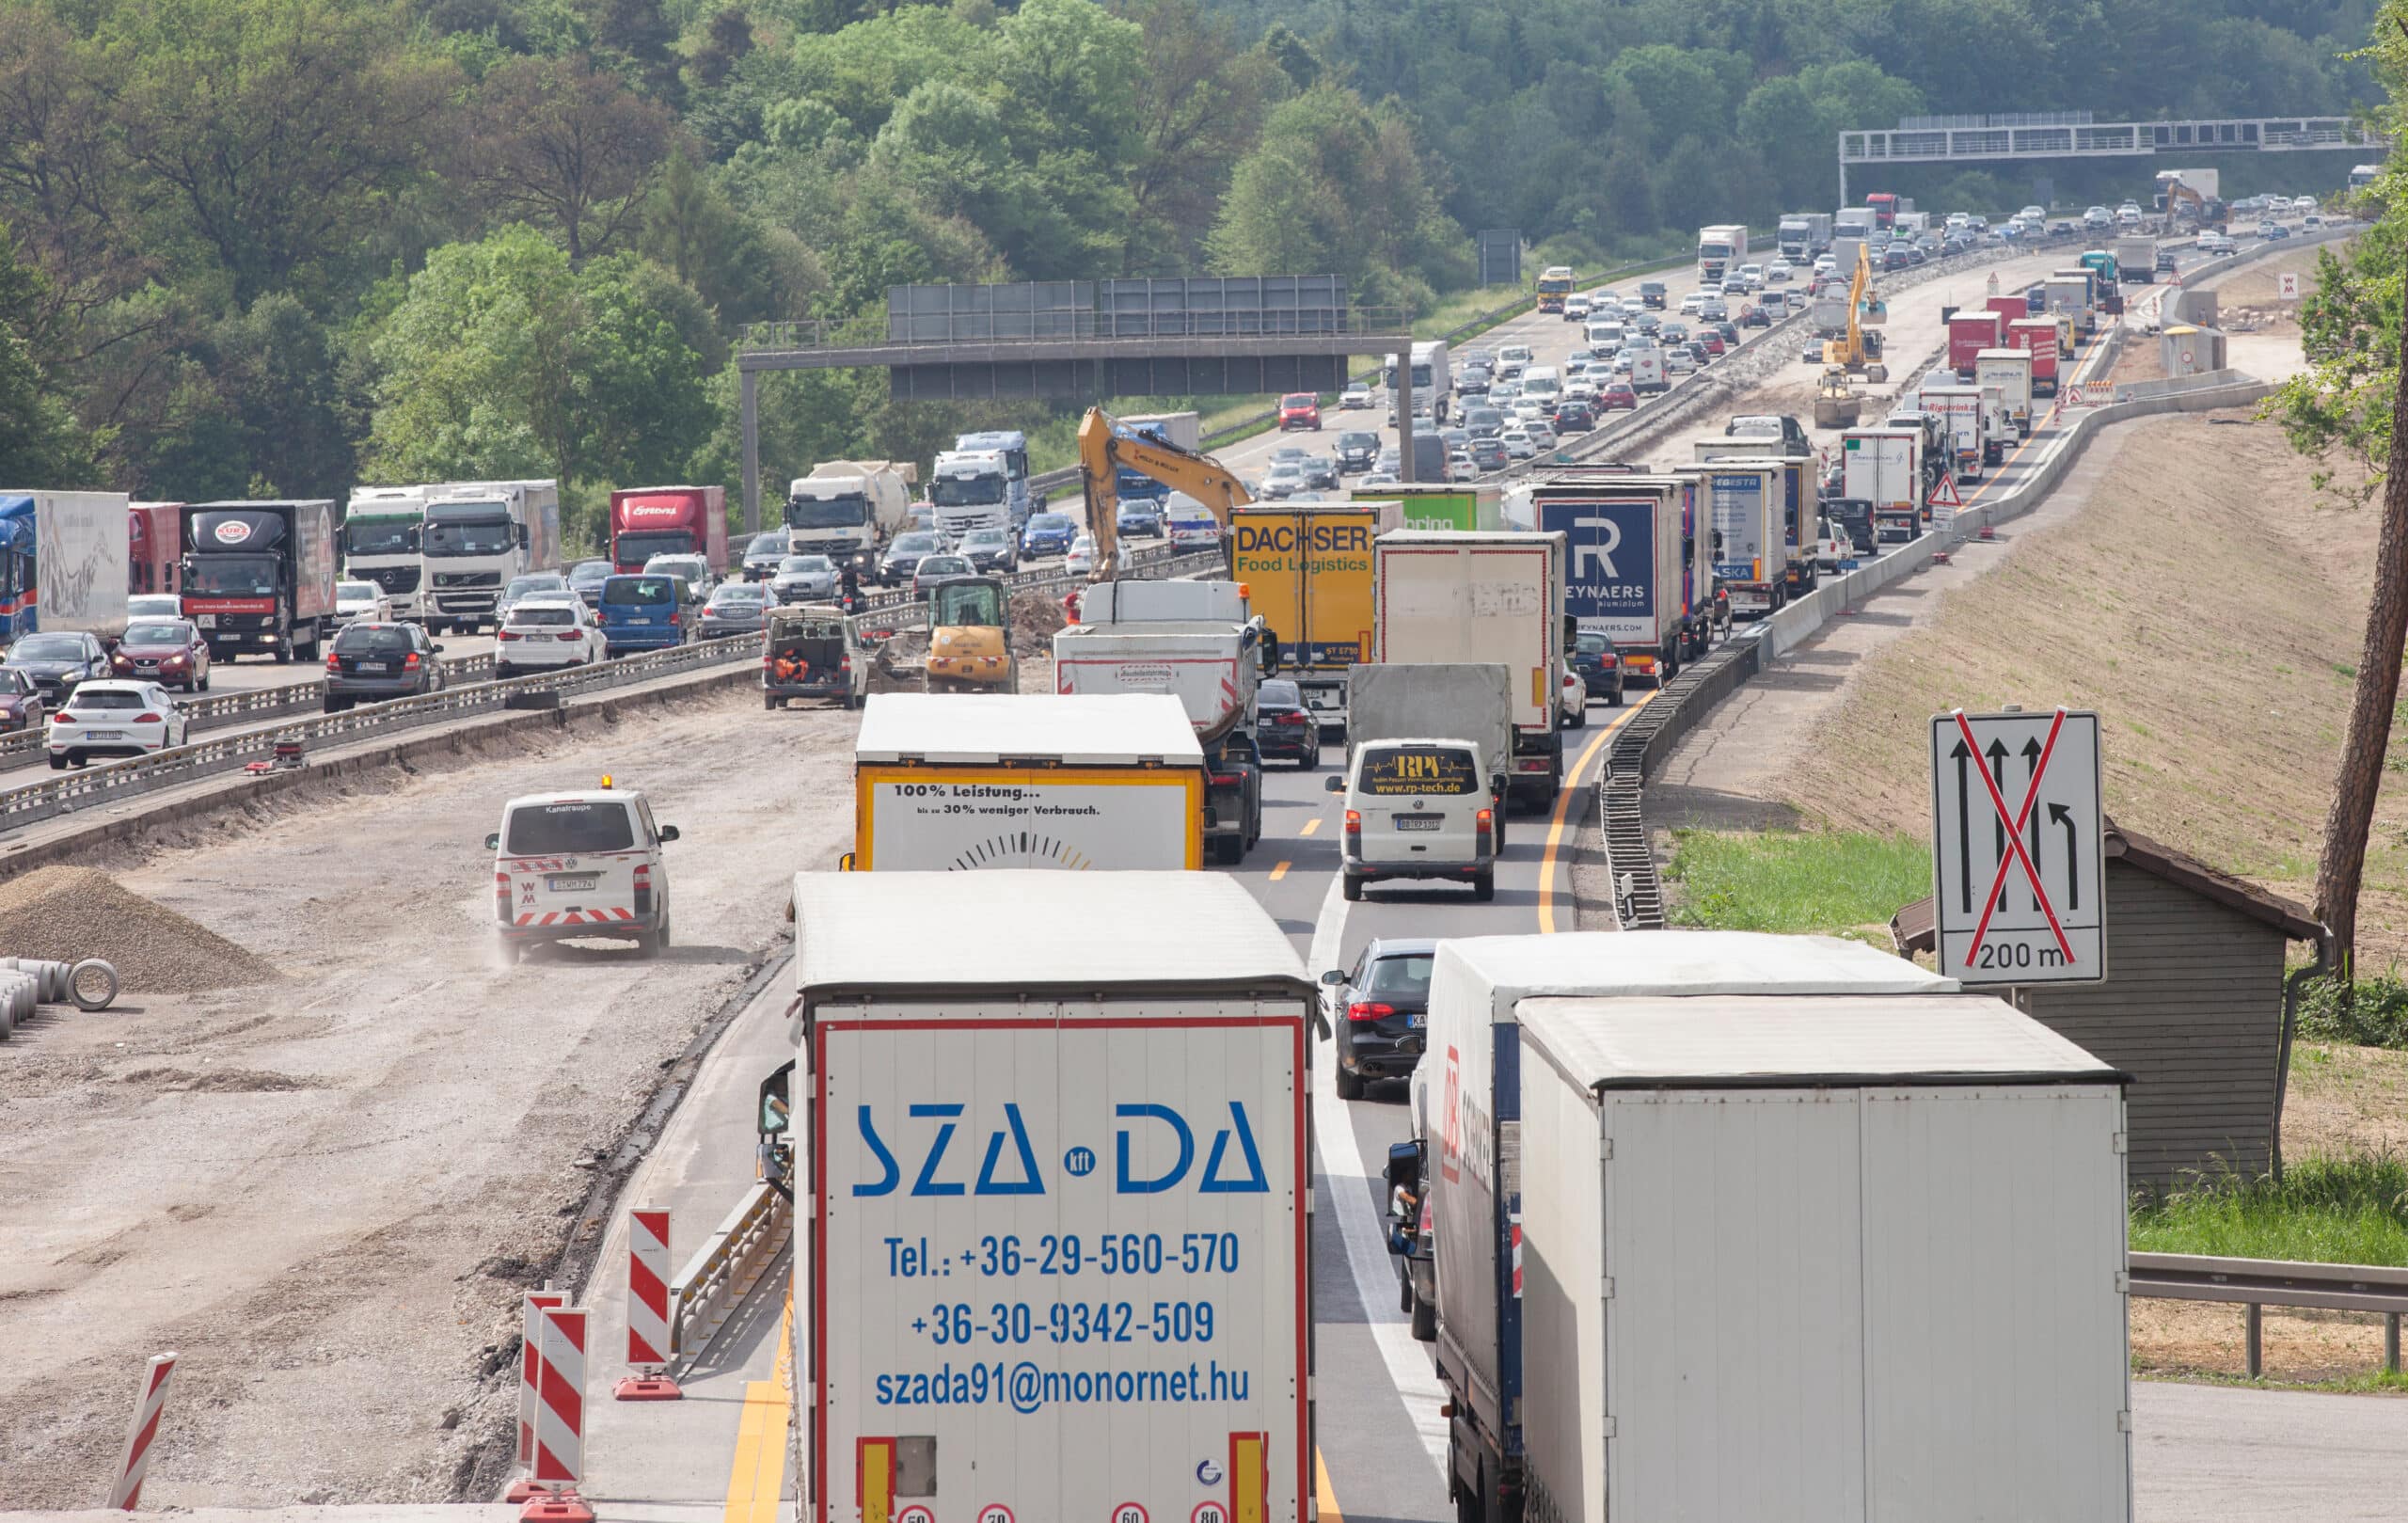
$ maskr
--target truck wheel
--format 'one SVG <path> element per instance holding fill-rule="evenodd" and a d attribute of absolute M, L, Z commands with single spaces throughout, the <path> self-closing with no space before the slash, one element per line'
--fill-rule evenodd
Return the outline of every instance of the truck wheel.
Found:
<path fill-rule="evenodd" d="M 1410 1327 L 1412 1338 L 1420 1342 L 1434 1342 L 1436 1335 L 1436 1309 L 1433 1303 L 1417 1298 L 1410 1309 L 1411 1317 Z"/>
<path fill-rule="evenodd" d="M 1341 880 L 1342 897 L 1349 902 L 1360 902 L 1364 889 L 1364 880 L 1359 875 L 1344 874 Z"/>
<path fill-rule="evenodd" d="M 1337 1097 L 1343 1101 L 1361 1100 L 1367 1091 L 1367 1083 L 1360 1075 L 1351 1072 L 1345 1066 L 1339 1059 L 1334 1074 Z"/>
<path fill-rule="evenodd" d="M 1242 860 L 1245 850 L 1244 837 L 1241 830 L 1240 833 L 1215 838 L 1213 843 L 1215 860 L 1218 865 L 1226 866 L 1236 866 Z"/>
<path fill-rule="evenodd" d="M 289 637 L 279 637 L 274 644 L 274 659 L 278 664 L 291 664 L 294 658 L 293 644 Z"/>
<path fill-rule="evenodd" d="M 1492 902 L 1495 895 L 1494 874 L 1491 872 L 1479 875 L 1473 880 L 1474 896 L 1476 902 Z"/>
<path fill-rule="evenodd" d="M 784 706 L 783 700 L 775 695 L 764 693 L 764 705 L 765 710 L 778 710 Z"/>

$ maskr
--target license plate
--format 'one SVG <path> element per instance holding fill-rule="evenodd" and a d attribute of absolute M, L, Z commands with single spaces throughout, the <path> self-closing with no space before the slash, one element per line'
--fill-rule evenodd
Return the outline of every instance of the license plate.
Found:
<path fill-rule="evenodd" d="M 1408 1027 L 1418 1029 L 1426 1025 L 1427 1017 L 1425 1012 L 1411 1012 L 1408 1017 Z"/>
<path fill-rule="evenodd" d="M 389 671 L 389 663 L 379 661 L 358 661 L 354 669 L 359 674 L 384 674 Z"/>
<path fill-rule="evenodd" d="M 211 613 L 201 613 L 196 616 L 196 622 L 198 627 L 205 629 L 217 627 L 217 615 Z"/>
<path fill-rule="evenodd" d="M 581 893 L 593 891 L 598 884 L 598 875 L 548 875 L 546 881 L 547 890 L 558 893 Z"/>
<path fill-rule="evenodd" d="M 1440 828 L 1442 821 L 1439 817 L 1423 815 L 1401 815 L 1394 817 L 1395 828 L 1399 830 L 1420 831 L 1434 831 Z"/>
<path fill-rule="evenodd" d="M 91 729 L 84 731 L 84 738 L 88 740 L 112 740 L 123 738 L 125 732 L 117 730 Z"/>
<path fill-rule="evenodd" d="M 649 625 L 653 621 L 648 617 L 629 617 L 626 622 L 630 625 Z"/>

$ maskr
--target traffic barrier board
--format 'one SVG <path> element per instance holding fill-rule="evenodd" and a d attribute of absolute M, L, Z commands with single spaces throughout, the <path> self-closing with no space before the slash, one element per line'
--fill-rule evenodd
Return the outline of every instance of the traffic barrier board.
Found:
<path fill-rule="evenodd" d="M 535 1410 L 538 1378 L 538 1353 L 541 1338 L 541 1313 L 544 1309 L 564 1307 L 568 1299 L 566 1293 L 546 1290 L 524 1293 L 522 1305 L 521 1384 L 519 1388 L 517 1462 L 522 1467 L 531 1467 L 533 1461 Z"/>
<path fill-rule="evenodd" d="M 665 1372 L 670 1360 L 672 1307 L 670 1245 L 671 1213 L 666 1209 L 643 1208 L 630 1211 L 626 1343 L 626 1362 L 640 1372 L 618 1382 L 613 1392 L 617 1400 L 673 1400 L 682 1398 L 682 1390 Z"/>
<path fill-rule="evenodd" d="M 1938 971 L 1971 986 L 2097 980 L 2104 977 L 2103 829 L 2098 715 L 2058 710 L 1970 716 L 1959 710 L 1935 717 L 1930 727 L 1934 812 L 1934 921 Z"/>
<path fill-rule="evenodd" d="M 148 1363 L 143 1390 L 129 1428 L 116 1479 L 112 1486 L 107 1504 L 111 1509 L 136 1511 L 178 1356 L 171 1353 L 152 1357 Z"/>

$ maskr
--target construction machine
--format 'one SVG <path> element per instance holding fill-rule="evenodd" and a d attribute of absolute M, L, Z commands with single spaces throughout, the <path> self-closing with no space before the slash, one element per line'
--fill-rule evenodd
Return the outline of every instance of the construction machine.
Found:
<path fill-rule="evenodd" d="M 1008 590 L 1000 579 L 981 576 L 945 580 L 931 589 L 928 599 L 929 648 L 923 683 L 927 692 L 1018 692 L 1018 669 L 1010 640 Z"/>
<path fill-rule="evenodd" d="M 1824 348 L 1825 365 L 1841 369 L 1844 377 L 1861 373 L 1868 382 L 1877 384 L 1886 380 L 1886 366 L 1881 363 L 1882 347 L 1877 328 L 1886 322 L 1886 307 L 1873 291 L 1870 255 L 1861 244 L 1850 283 L 1846 323 L 1844 337 L 1826 341 Z"/>
<path fill-rule="evenodd" d="M 1823 372 L 1814 405 L 1814 419 L 1817 428 L 1841 429 L 1857 427 L 1861 420 L 1861 400 L 1852 389 L 1848 373 L 1845 365 L 1830 365 Z"/>
<path fill-rule="evenodd" d="M 1212 457 L 1151 438 L 1121 436 L 1115 420 L 1099 408 L 1089 408 L 1078 432 L 1079 457 L 1089 530 L 1095 548 L 1092 580 L 1114 580 L 1117 552 L 1118 471 L 1124 468 L 1148 476 L 1201 503 L 1215 517 L 1226 538 L 1231 529 L 1231 511 L 1253 500 L 1244 482 Z"/>

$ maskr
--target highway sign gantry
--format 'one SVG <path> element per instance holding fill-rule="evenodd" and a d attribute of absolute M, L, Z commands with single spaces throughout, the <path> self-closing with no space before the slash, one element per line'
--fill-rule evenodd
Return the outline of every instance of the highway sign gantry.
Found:
<path fill-rule="evenodd" d="M 1960 710 L 1933 718 L 1931 730 L 1935 941 L 1940 973 L 1972 985 L 2099 980 L 2105 976 L 2103 842 L 2099 723 L 2095 712 L 2057 710 L 1969 716 Z"/>

